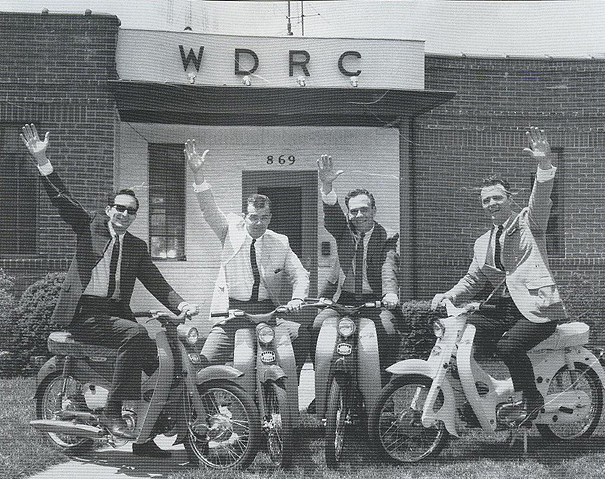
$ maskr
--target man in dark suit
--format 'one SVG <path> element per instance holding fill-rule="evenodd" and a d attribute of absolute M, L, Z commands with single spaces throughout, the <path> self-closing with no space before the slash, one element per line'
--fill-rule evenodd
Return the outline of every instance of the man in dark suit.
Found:
<path fill-rule="evenodd" d="M 370 301 L 381 301 L 389 309 L 395 309 L 399 303 L 398 294 L 397 271 L 383 271 L 384 268 L 395 268 L 395 261 L 385 262 L 388 253 L 395 254 L 398 235 L 388 238 L 385 228 L 375 221 L 376 207 L 373 195 L 365 189 L 357 189 L 348 193 L 344 199 L 346 212 L 339 206 L 337 197 L 332 187 L 334 182 L 344 171 L 334 169 L 332 158 L 326 154 L 317 160 L 324 214 L 324 226 L 336 241 L 339 264 L 342 272 L 341 290 L 338 302 L 343 304 L 358 305 Z M 371 318 L 375 321 L 378 338 L 381 372 L 396 360 L 399 337 L 393 323 L 394 315 L 389 311 L 384 311 Z M 321 326 L 321 312 L 314 324 L 315 330 Z M 383 277 L 392 279 L 384 283 Z"/>
<path fill-rule="evenodd" d="M 140 203 L 132 190 L 122 190 L 110 197 L 103 213 L 89 213 L 73 198 L 46 156 L 49 139 L 48 131 L 43 141 L 39 139 L 35 126 L 31 124 L 23 127 L 21 139 L 34 159 L 42 176 L 42 182 L 51 202 L 57 207 L 61 217 L 77 235 L 76 252 L 62 287 L 53 318 L 60 326 L 69 330 L 77 340 L 118 349 L 112 384 L 101 420 L 114 436 L 130 439 L 136 438 L 127 428 L 122 418 L 122 399 L 140 400 L 141 377 L 142 369 L 150 376 L 158 366 L 157 351 L 144 326 L 137 323 L 129 306 L 136 278 L 140 280 L 153 296 L 174 313 L 196 314 L 197 307 L 184 301 L 169 285 L 152 261 L 146 243 L 126 231 L 134 221 Z M 151 440 L 142 444 L 133 444 L 133 452 L 138 455 L 157 456 L 169 456 Z"/>

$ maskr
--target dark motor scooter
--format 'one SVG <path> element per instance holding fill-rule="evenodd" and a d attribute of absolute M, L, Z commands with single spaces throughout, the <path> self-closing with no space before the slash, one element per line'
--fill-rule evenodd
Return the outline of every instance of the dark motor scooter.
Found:
<path fill-rule="evenodd" d="M 176 316 L 171 313 L 147 312 L 135 313 L 136 317 L 150 317 L 148 321 L 159 321 L 161 328 L 155 337 L 159 358 L 159 366 L 156 372 L 142 383 L 141 400 L 124 403 L 122 414 L 132 432 L 136 433 L 139 444 L 159 434 L 170 436 L 176 435 L 175 444 L 183 443 L 191 462 L 217 469 L 245 468 L 253 461 L 261 442 L 261 426 L 257 408 L 249 394 L 235 382 L 243 373 L 229 366 L 203 366 L 197 347 L 198 333 L 196 328 L 186 324 L 184 315 Z M 31 426 L 43 432 L 65 452 L 91 448 L 96 440 L 115 446 L 124 444 L 125 440 L 114 437 L 99 421 L 107 400 L 116 354 L 114 349 L 77 342 L 67 332 L 54 332 L 48 338 L 48 350 L 55 355 L 45 363 L 38 374 L 35 398 L 37 419 L 30 422 Z"/>

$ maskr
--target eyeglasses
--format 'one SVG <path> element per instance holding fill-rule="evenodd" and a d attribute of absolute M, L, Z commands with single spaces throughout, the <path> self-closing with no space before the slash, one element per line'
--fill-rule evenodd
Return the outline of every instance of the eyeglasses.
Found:
<path fill-rule="evenodd" d="M 136 208 L 132 208 L 124 206 L 125 205 L 114 204 L 113 206 L 118 212 L 122 213 L 126 212 L 130 215 L 136 215 L 138 210 Z"/>

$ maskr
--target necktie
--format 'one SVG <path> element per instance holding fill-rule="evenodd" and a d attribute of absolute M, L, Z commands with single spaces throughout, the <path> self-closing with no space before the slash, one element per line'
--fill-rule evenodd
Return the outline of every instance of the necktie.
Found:
<path fill-rule="evenodd" d="M 362 294 L 363 290 L 363 281 L 364 247 L 364 239 L 365 233 L 360 233 L 357 243 L 355 255 L 355 294 Z"/>
<path fill-rule="evenodd" d="M 501 261 L 501 251 L 500 238 L 502 234 L 503 230 L 503 225 L 500 225 L 497 230 L 495 239 L 494 258 L 495 267 L 503 271 L 504 271 L 504 267 Z"/>
<path fill-rule="evenodd" d="M 251 298 L 250 301 L 254 301 L 254 302 L 258 301 L 259 288 L 260 282 L 260 276 L 257 262 L 256 257 L 255 245 L 256 239 L 252 239 L 250 250 L 250 258 L 254 281 Z"/>
<path fill-rule="evenodd" d="M 119 255 L 120 243 L 119 238 L 117 235 L 114 239 L 114 245 L 112 250 L 110 266 L 109 279 L 108 292 L 107 297 L 110 299 L 115 291 L 116 283 L 116 272 L 118 263 Z"/>

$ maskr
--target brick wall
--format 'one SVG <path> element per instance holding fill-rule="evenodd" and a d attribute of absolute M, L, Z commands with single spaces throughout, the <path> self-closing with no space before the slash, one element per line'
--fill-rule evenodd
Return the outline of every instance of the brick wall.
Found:
<path fill-rule="evenodd" d="M 595 287 L 598 294 L 605 297 L 605 87 L 605 61 L 592 59 L 570 60 L 507 58 L 499 59 L 426 56 L 426 88 L 458 91 L 453 100 L 414 121 L 414 185 L 415 233 L 417 266 L 417 296 L 427 298 L 450 287 L 467 269 L 471 259 L 473 242 L 490 225 L 479 204 L 477 187 L 486 175 L 499 174 L 509 180 L 513 189 L 519 191 L 516 200 L 522 207 L 526 205 L 530 190 L 530 177 L 537 165 L 520 151 L 527 145 L 524 134 L 528 126 L 533 125 L 546 129 L 552 147 L 562 147 L 562 168 L 564 211 L 565 258 L 551 260 L 554 272 L 561 281 L 564 294 L 573 291 L 575 272 L 580 273 Z"/>
<path fill-rule="evenodd" d="M 119 20 L 113 15 L 83 15 L 0 13 L 0 123 L 21 125 L 27 122 L 35 122 L 40 134 L 51 131 L 49 156 L 75 196 L 89 209 L 103 206 L 106 194 L 112 189 L 114 148 L 117 115 L 113 98 L 107 87 L 106 80 L 116 78 L 115 53 Z M 60 219 L 44 193 L 39 191 L 38 249 L 41 256 L 36 258 L 0 259 L 0 265 L 11 274 L 17 273 L 18 289 L 30 283 L 44 272 L 66 267 L 74 245 L 74 235 Z"/>

